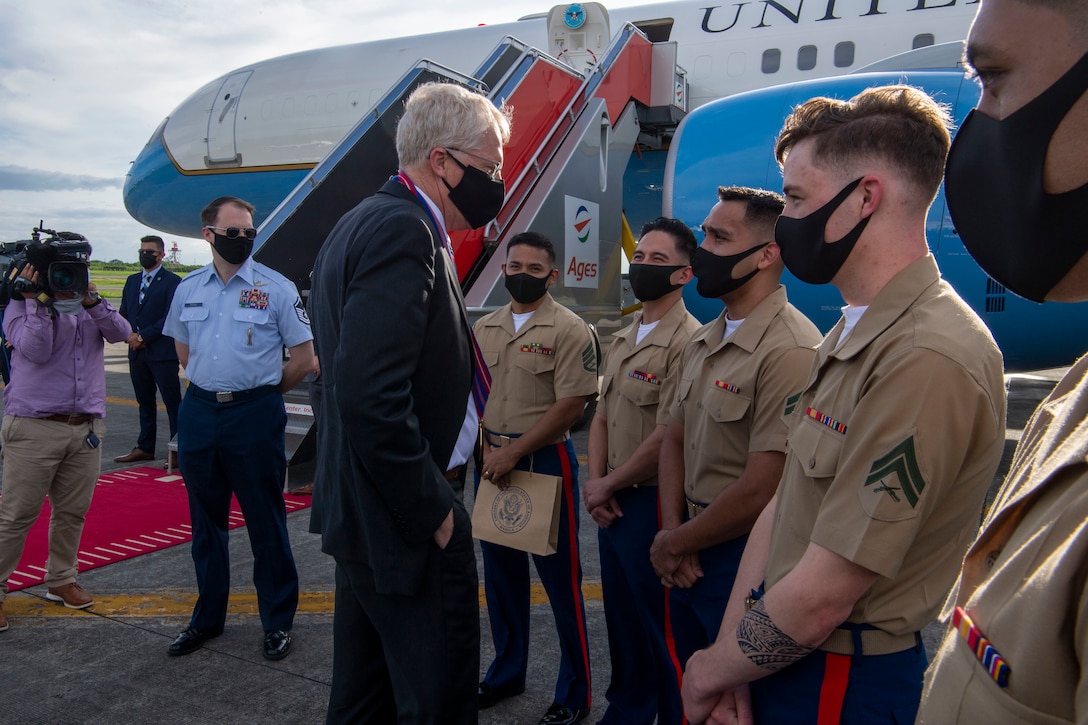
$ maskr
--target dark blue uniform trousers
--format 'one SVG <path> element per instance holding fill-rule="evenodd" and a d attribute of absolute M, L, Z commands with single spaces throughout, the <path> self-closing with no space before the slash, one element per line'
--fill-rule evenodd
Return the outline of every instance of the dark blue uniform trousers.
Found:
<path fill-rule="evenodd" d="M 230 573 L 227 525 L 232 492 L 236 496 L 245 518 L 254 559 L 253 578 L 264 632 L 291 629 L 298 600 L 298 578 L 288 536 L 282 490 L 286 469 L 284 433 L 287 418 L 281 395 L 274 386 L 258 389 L 259 393 L 248 399 L 223 404 L 195 394 L 191 384 L 179 411 L 179 465 L 188 493 L 193 532 L 192 550 L 199 596 L 189 625 L 202 630 L 221 631 L 225 621 L 230 583 Z"/>
<path fill-rule="evenodd" d="M 181 399 L 181 392 L 179 374 L 179 364 L 177 360 L 154 361 L 147 358 L 143 351 L 137 351 L 129 360 L 130 377 L 139 409 L 140 432 L 136 446 L 141 450 L 154 454 L 156 449 L 157 423 L 156 388 L 160 392 L 168 417 L 171 439 L 176 435 L 178 423 L 178 411 Z"/>
<path fill-rule="evenodd" d="M 750 685 L 755 721 L 759 725 L 863 725 L 882 724 L 893 725 L 914 723 L 920 700 L 927 657 L 920 638 L 914 648 L 886 655 L 837 655 L 817 650 L 798 662 Z"/>
<path fill-rule="evenodd" d="M 532 470 L 541 473 L 563 476 L 557 553 L 549 556 L 532 556 L 537 571 L 549 598 L 559 638 L 561 658 L 554 698 L 555 703 L 572 708 L 588 708 L 590 704 L 590 679 L 587 631 L 581 585 L 582 575 L 577 537 L 580 498 L 577 485 L 578 465 L 570 439 L 561 444 L 545 446 L 532 455 Z M 525 687 L 528 661 L 530 583 L 527 552 L 480 541 L 483 555 L 486 599 L 496 656 L 483 680 L 498 691 L 517 691 Z M 516 469 L 530 470 L 530 456 L 519 460 Z M 480 481 L 478 470 L 474 479 L 478 490 Z"/>
<path fill-rule="evenodd" d="M 677 653 L 682 666 L 686 667 L 687 661 L 694 652 L 708 646 L 716 640 L 741 559 L 748 537 L 745 535 L 698 552 L 703 575 L 693 587 L 687 589 L 676 587 L 670 588 L 670 606 Z"/>
<path fill-rule="evenodd" d="M 680 694 L 681 664 L 677 656 L 668 614 L 668 589 L 662 585 L 650 562 L 650 547 L 660 527 L 657 486 L 644 486 L 637 488 L 626 488 L 616 493 L 615 498 L 624 515 L 607 527 L 598 530 L 602 586 L 611 662 L 611 681 L 606 693 L 609 705 L 599 723 L 622 725 L 678 725 L 684 721 Z"/>

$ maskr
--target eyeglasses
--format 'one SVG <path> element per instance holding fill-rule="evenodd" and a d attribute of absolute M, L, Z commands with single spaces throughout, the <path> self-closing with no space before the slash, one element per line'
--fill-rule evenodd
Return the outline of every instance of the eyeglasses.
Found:
<path fill-rule="evenodd" d="M 252 227 L 241 228 L 237 227 L 220 227 L 207 225 L 203 228 L 214 230 L 221 230 L 228 239 L 237 239 L 240 235 L 245 237 L 249 240 L 254 240 L 258 230 Z"/>
<path fill-rule="evenodd" d="M 479 169 L 483 172 L 493 181 L 501 181 L 502 162 L 497 162 L 467 151 L 453 147 L 444 148 L 447 152 L 456 151 L 467 155 L 482 161 L 492 166 L 490 171 Z M 454 157 L 452 158 L 464 168 L 464 165 Z"/>

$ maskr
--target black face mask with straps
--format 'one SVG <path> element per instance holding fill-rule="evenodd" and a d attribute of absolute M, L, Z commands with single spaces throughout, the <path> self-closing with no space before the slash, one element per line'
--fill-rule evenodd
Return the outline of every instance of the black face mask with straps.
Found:
<path fill-rule="evenodd" d="M 1001 121 L 974 110 L 965 118 L 951 146 L 945 173 L 945 192 L 949 210 L 963 244 L 985 272 L 1008 289 L 1025 298 L 1041 302 L 1053 288 L 1088 251 L 1088 184 L 1064 193 L 1048 195 L 1043 186 L 1045 160 L 1053 135 L 1071 108 L 1088 89 L 1088 53 L 1042 94 Z"/>

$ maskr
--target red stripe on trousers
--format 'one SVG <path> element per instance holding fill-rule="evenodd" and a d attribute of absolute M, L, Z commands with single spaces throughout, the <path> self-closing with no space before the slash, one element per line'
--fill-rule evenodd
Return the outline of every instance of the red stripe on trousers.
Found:
<path fill-rule="evenodd" d="M 682 690 L 683 667 L 679 660 L 671 619 L 671 608 L 668 587 L 662 586 L 662 591 L 664 598 L 664 625 L 665 643 L 670 660 L 676 676 L 678 689 Z M 657 502 L 657 521 L 659 531 L 662 524 L 660 504 L 660 498 Z M 682 715 L 682 725 L 687 725 L 686 715 Z"/>
<path fill-rule="evenodd" d="M 843 703 L 849 679 L 849 673 L 851 662 L 851 656 L 831 653 L 826 653 L 825 670 L 819 699 L 817 725 L 836 725 L 840 723 Z"/>
<path fill-rule="evenodd" d="M 567 508 L 570 544 L 569 545 L 571 561 L 570 566 L 572 577 L 571 581 L 575 604 L 575 615 L 578 622 L 578 628 L 587 680 L 587 708 L 592 706 L 591 685 L 591 676 L 588 652 L 587 628 L 584 616 L 584 603 L 578 577 L 580 570 L 577 535 L 574 517 L 573 480 L 572 468 L 565 444 L 557 444 L 563 479 L 571 485 L 564 485 L 564 502 Z"/>

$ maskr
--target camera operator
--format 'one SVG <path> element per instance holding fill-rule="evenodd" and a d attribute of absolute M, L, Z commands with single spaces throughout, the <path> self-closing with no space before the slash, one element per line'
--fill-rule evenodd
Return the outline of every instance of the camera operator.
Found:
<path fill-rule="evenodd" d="M 100 296 L 92 283 L 84 291 L 51 292 L 31 263 L 26 265 L 19 276 L 27 281 L 18 286 L 3 315 L 3 332 L 12 346 L 10 383 L 4 388 L 4 414 L 0 437 L 4 465 L 0 506 L 0 632 L 8 627 L 2 608 L 7 592 L 7 580 L 21 557 L 28 531 L 38 516 L 46 494 L 52 506 L 46 578 L 47 598 L 77 610 L 93 605 L 93 598 L 76 582 L 78 548 L 86 514 L 100 470 L 101 440 L 104 435 L 105 392 L 104 341 L 125 342 L 131 333 L 130 324 Z"/>

